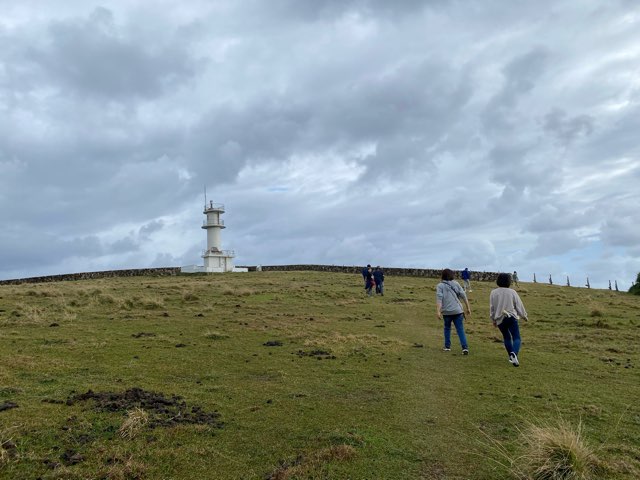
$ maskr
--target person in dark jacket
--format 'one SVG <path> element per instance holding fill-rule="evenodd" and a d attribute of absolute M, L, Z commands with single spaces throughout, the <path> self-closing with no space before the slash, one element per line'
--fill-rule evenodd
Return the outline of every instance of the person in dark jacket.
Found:
<path fill-rule="evenodd" d="M 363 280 L 365 283 L 366 286 L 367 273 L 371 266 L 370 264 L 367 264 L 367 266 L 362 268 L 362 271 L 361 271 L 363 278 Z"/>
<path fill-rule="evenodd" d="M 373 273 L 371 267 L 368 267 L 365 277 L 365 289 L 367 293 L 368 296 L 372 296 L 372 290 L 374 285 L 375 279 L 374 281 Z"/>
<path fill-rule="evenodd" d="M 464 285 L 464 291 L 467 292 L 472 292 L 470 285 L 470 280 L 471 276 L 469 271 L 466 267 L 461 273 L 461 277 L 463 281 Z"/>
<path fill-rule="evenodd" d="M 384 291 L 383 287 L 384 281 L 384 273 L 380 266 L 377 266 L 373 272 L 373 275 L 375 283 L 376 290 L 376 294 L 384 295 Z"/>

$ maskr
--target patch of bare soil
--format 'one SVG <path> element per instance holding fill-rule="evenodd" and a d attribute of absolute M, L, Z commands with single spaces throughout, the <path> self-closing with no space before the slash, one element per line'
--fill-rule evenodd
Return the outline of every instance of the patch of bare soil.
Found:
<path fill-rule="evenodd" d="M 319 349 L 315 349 L 317 350 L 312 350 L 307 352 L 302 350 L 298 350 L 295 354 L 299 357 L 303 357 L 307 356 L 310 357 L 314 357 L 319 360 L 326 359 L 336 359 L 336 356 L 331 354 L 329 351 Z"/>
<path fill-rule="evenodd" d="M 155 333 L 145 332 L 138 332 L 140 333 L 130 335 L 134 338 L 153 337 L 157 336 L 156 335 Z"/>
<path fill-rule="evenodd" d="M 85 393 L 71 396 L 66 400 L 66 405 L 73 405 L 79 402 L 93 401 L 97 410 L 107 412 L 126 412 L 138 407 L 144 410 L 149 414 L 149 421 L 147 425 L 150 428 L 174 426 L 180 424 L 190 424 L 207 425 L 214 428 L 223 428 L 224 424 L 220 419 L 221 415 L 217 411 L 207 412 L 197 405 L 190 406 L 179 396 L 174 395 L 167 397 L 160 393 L 148 391 L 135 387 L 122 392 L 94 392 L 90 389 Z"/>
<path fill-rule="evenodd" d="M 9 410 L 9 409 L 18 408 L 18 404 L 17 404 L 14 402 L 8 401 L 6 401 L 0 404 L 0 411 Z"/>

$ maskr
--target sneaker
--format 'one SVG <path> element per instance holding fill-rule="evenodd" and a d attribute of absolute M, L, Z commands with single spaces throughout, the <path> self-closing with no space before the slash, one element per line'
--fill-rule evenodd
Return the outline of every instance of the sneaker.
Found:
<path fill-rule="evenodd" d="M 451 351 L 451 348 L 447 347 L 445 347 L 441 350 L 446 352 Z"/>
<path fill-rule="evenodd" d="M 469 351 L 468 348 L 465 348 L 462 350 L 462 354 L 465 355 L 469 355 Z"/>
<path fill-rule="evenodd" d="M 512 351 L 509 355 L 509 361 L 514 367 L 518 367 L 519 365 L 519 361 L 517 355 L 513 352 Z"/>

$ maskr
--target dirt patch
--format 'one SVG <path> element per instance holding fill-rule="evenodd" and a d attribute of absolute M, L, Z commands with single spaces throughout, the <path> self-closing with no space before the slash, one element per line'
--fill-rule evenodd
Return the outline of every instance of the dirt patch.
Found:
<path fill-rule="evenodd" d="M 155 337 L 156 335 L 155 333 L 145 332 L 138 332 L 140 333 L 130 335 L 134 338 Z"/>
<path fill-rule="evenodd" d="M 137 408 L 145 410 L 149 415 L 149 421 L 146 425 L 150 428 L 175 426 L 181 424 L 192 424 L 205 425 L 215 428 L 223 428 L 224 424 L 220 419 L 221 415 L 217 411 L 207 412 L 197 405 L 190 406 L 179 396 L 167 397 L 160 393 L 146 391 L 140 388 L 133 388 L 122 392 L 94 392 L 90 390 L 85 393 L 71 396 L 66 401 L 66 405 L 73 405 L 79 402 L 93 401 L 97 410 L 107 412 L 125 412 Z"/>
<path fill-rule="evenodd" d="M 15 403 L 10 401 L 5 401 L 4 403 L 0 404 L 0 412 L 6 410 L 12 409 L 14 408 L 18 408 L 18 404 Z"/>
<path fill-rule="evenodd" d="M 64 465 L 68 466 L 75 465 L 84 461 L 85 457 L 81 454 L 73 449 L 69 449 L 64 452 L 60 457 L 60 459 Z"/>
<path fill-rule="evenodd" d="M 263 342 L 263 346 L 273 347 L 276 346 L 283 346 L 283 344 L 281 341 L 275 340 L 271 340 L 264 343 Z"/>
<path fill-rule="evenodd" d="M 12 459 L 18 456 L 18 452 L 16 444 L 10 440 L 6 440 L 0 444 L 0 465 L 2 465 L 2 460 L 6 457 Z"/>
<path fill-rule="evenodd" d="M 305 356 L 318 358 L 318 360 L 327 359 L 336 359 L 336 356 L 331 354 L 329 351 L 319 349 L 315 349 L 317 350 L 312 350 L 308 352 L 302 350 L 298 350 L 295 354 L 299 357 L 305 357 Z"/>

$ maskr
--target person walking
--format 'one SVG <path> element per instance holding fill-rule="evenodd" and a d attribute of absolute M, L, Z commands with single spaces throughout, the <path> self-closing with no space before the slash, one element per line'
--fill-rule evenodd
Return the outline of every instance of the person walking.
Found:
<path fill-rule="evenodd" d="M 372 290 L 374 286 L 374 279 L 372 270 L 370 266 L 367 269 L 365 276 L 365 290 L 368 296 L 372 296 Z"/>
<path fill-rule="evenodd" d="M 373 272 L 373 275 L 375 283 L 376 294 L 380 294 L 380 295 L 384 296 L 384 273 L 380 266 L 377 266 Z"/>
<path fill-rule="evenodd" d="M 497 288 L 491 291 L 490 296 L 490 314 L 493 325 L 499 329 L 503 335 L 504 345 L 509 357 L 509 361 L 514 367 L 518 367 L 520 364 L 518 356 L 521 344 L 521 339 L 518 322 L 520 317 L 527 321 L 528 316 L 524 306 L 517 292 L 510 288 L 511 282 L 511 275 L 507 273 L 500 273 L 497 278 Z"/>
<path fill-rule="evenodd" d="M 472 292 L 470 285 L 470 279 L 471 277 L 468 268 L 465 268 L 461 273 L 461 277 L 463 281 L 464 285 L 464 291 L 467 292 Z"/>
<path fill-rule="evenodd" d="M 454 324 L 461 345 L 463 355 L 469 355 L 469 350 L 464 328 L 464 319 L 463 308 L 461 302 L 465 304 L 467 317 L 471 315 L 470 306 L 467 297 L 463 289 L 454 279 L 454 272 L 449 268 L 442 270 L 441 280 L 436 289 L 436 309 L 437 317 L 444 322 L 444 346 L 443 351 L 451 351 L 451 324 Z"/>
<path fill-rule="evenodd" d="M 512 273 L 512 278 L 515 285 L 517 288 L 519 285 L 518 280 L 518 276 L 517 271 L 514 270 L 513 275 Z"/>
<path fill-rule="evenodd" d="M 367 264 L 367 266 L 362 268 L 361 273 L 363 277 L 363 280 L 365 283 L 366 286 L 367 274 L 368 270 L 372 267 L 371 266 L 370 264 Z"/>

